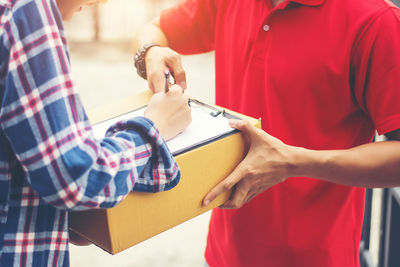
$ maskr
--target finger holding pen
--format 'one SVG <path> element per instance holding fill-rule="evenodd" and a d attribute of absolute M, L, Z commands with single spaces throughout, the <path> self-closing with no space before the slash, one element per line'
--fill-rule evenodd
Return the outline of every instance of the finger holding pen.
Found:
<path fill-rule="evenodd" d="M 180 85 L 184 91 L 187 88 L 186 83 L 186 74 L 182 66 L 182 63 L 179 54 L 178 54 L 169 48 L 165 47 L 158 47 L 156 46 L 149 49 L 145 57 L 147 76 L 149 87 L 154 93 L 165 91 L 165 70 L 168 69 L 170 73 L 170 78 L 174 78 L 174 83 Z"/>
<path fill-rule="evenodd" d="M 169 69 L 166 69 L 164 72 L 164 93 L 168 93 L 170 89 L 171 85 L 177 85 L 179 84 L 173 83 L 171 83 L 170 78 L 171 80 L 171 75 Z M 181 93 L 184 93 L 184 88 L 181 88 L 183 87 L 179 85 L 180 90 Z"/>
<path fill-rule="evenodd" d="M 184 69 L 183 68 L 180 56 L 175 52 L 171 50 L 171 51 L 176 54 L 172 57 L 166 59 L 166 63 L 169 68 L 172 75 L 174 79 L 174 83 L 180 85 L 184 91 L 187 89 L 186 78 L 186 74 Z"/>

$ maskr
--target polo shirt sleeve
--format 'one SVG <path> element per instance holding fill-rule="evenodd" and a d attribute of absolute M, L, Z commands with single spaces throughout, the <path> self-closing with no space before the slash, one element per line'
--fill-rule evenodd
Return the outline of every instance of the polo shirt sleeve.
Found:
<path fill-rule="evenodd" d="M 166 10 L 162 11 L 160 18 L 160 27 L 167 37 L 170 47 L 174 50 L 182 54 L 192 54 L 212 51 L 214 48 L 214 38 L 216 15 L 216 0 L 186 0 Z"/>
<path fill-rule="evenodd" d="M 394 7 L 389 7 L 369 24 L 355 45 L 354 50 L 351 68 L 353 80 L 351 80 L 353 87 L 355 97 L 359 104 L 366 114 L 370 117 L 380 135 L 400 128 L 400 12 L 398 8 Z"/>

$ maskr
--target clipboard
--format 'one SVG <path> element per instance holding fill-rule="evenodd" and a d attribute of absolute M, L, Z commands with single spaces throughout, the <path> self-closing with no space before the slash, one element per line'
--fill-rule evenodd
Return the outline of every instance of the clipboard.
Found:
<path fill-rule="evenodd" d="M 195 99 L 189 99 L 188 105 L 190 105 L 192 112 L 192 121 L 186 130 L 176 136 L 176 137 L 166 142 L 173 156 L 177 156 L 197 148 L 208 144 L 214 141 L 239 132 L 238 130 L 230 127 L 228 123 L 229 119 L 242 119 L 228 112 L 224 109 L 220 109 L 204 103 Z M 105 136 L 107 129 L 116 122 L 133 118 L 139 116 L 143 116 L 145 110 L 147 106 L 143 106 L 132 111 L 112 118 L 93 125 L 93 130 L 96 138 L 100 139 Z"/>

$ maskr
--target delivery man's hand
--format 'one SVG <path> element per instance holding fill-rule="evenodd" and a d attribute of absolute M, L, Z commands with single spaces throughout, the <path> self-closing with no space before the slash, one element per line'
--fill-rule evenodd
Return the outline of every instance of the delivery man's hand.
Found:
<path fill-rule="evenodd" d="M 288 176 L 287 156 L 290 152 L 290 146 L 286 145 L 279 140 L 269 135 L 262 130 L 255 127 L 245 120 L 230 120 L 230 125 L 243 132 L 249 143 L 249 150 L 244 160 L 234 169 L 232 173 L 209 192 L 203 200 L 203 205 L 207 205 L 219 195 L 233 188 L 235 189 L 229 200 L 223 204 L 220 208 L 232 209 L 239 208 L 256 196 L 276 184 L 284 181 Z"/>
<path fill-rule="evenodd" d="M 144 115 L 146 117 L 153 121 L 166 141 L 172 138 L 184 130 L 191 122 L 191 111 L 188 102 L 188 97 L 183 93 L 183 89 L 177 85 L 172 85 L 167 93 L 163 92 L 157 93 L 153 95 L 148 105 Z"/>
<path fill-rule="evenodd" d="M 174 79 L 176 84 L 180 85 L 185 91 L 186 87 L 186 74 L 182 66 L 181 59 L 180 55 L 169 48 L 165 47 L 154 46 L 150 48 L 146 54 L 145 60 L 146 64 L 146 70 L 149 87 L 154 93 L 162 92 L 164 88 L 165 78 L 164 73 L 168 68 Z"/>

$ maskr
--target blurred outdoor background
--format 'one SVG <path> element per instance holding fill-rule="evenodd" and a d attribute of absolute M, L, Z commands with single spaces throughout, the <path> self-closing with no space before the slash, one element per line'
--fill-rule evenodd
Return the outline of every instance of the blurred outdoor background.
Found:
<path fill-rule="evenodd" d="M 177 2 L 176 0 L 109 0 L 108 3 L 87 7 L 81 12 L 76 14 L 70 22 L 64 23 L 71 53 L 72 70 L 86 109 L 90 109 L 137 93 L 148 88 L 146 81 L 139 77 L 133 64 L 133 51 L 131 51 L 131 42 L 136 32 L 139 27 L 159 14 L 160 10 Z M 89 266 L 104 267 L 133 267 L 137 266 L 162 267 L 190 267 L 205 266 L 203 257 L 210 211 L 140 244 L 113 256 L 93 245 L 82 247 L 71 245 L 70 249 L 71 267 L 85 267 Z M 214 68 L 213 53 L 184 57 L 183 64 L 187 72 L 188 94 L 208 103 L 214 103 Z"/>
<path fill-rule="evenodd" d="M 95 108 L 147 89 L 147 83 L 137 75 L 133 63 L 133 52 L 131 48 L 131 42 L 138 28 L 146 22 L 157 16 L 162 9 L 174 4 L 179 0 L 109 0 L 106 4 L 91 6 L 86 8 L 65 25 L 70 48 L 73 74 L 78 85 L 82 99 L 86 109 Z M 133 267 L 137 266 L 154 267 L 201 267 L 205 265 L 203 258 L 210 212 L 208 212 L 116 255 L 112 256 L 95 246 L 79 247 L 72 245 L 70 251 L 71 267 L 85 267 L 89 266 L 104 267 Z M 214 61 L 212 53 L 183 57 L 183 64 L 187 74 L 188 87 L 187 94 L 208 103 L 214 103 L 215 99 L 214 90 Z M 380 198 L 381 190 L 374 190 L 374 198 L 372 210 L 371 239 L 371 250 L 375 263 L 377 260 L 379 238 Z"/>

